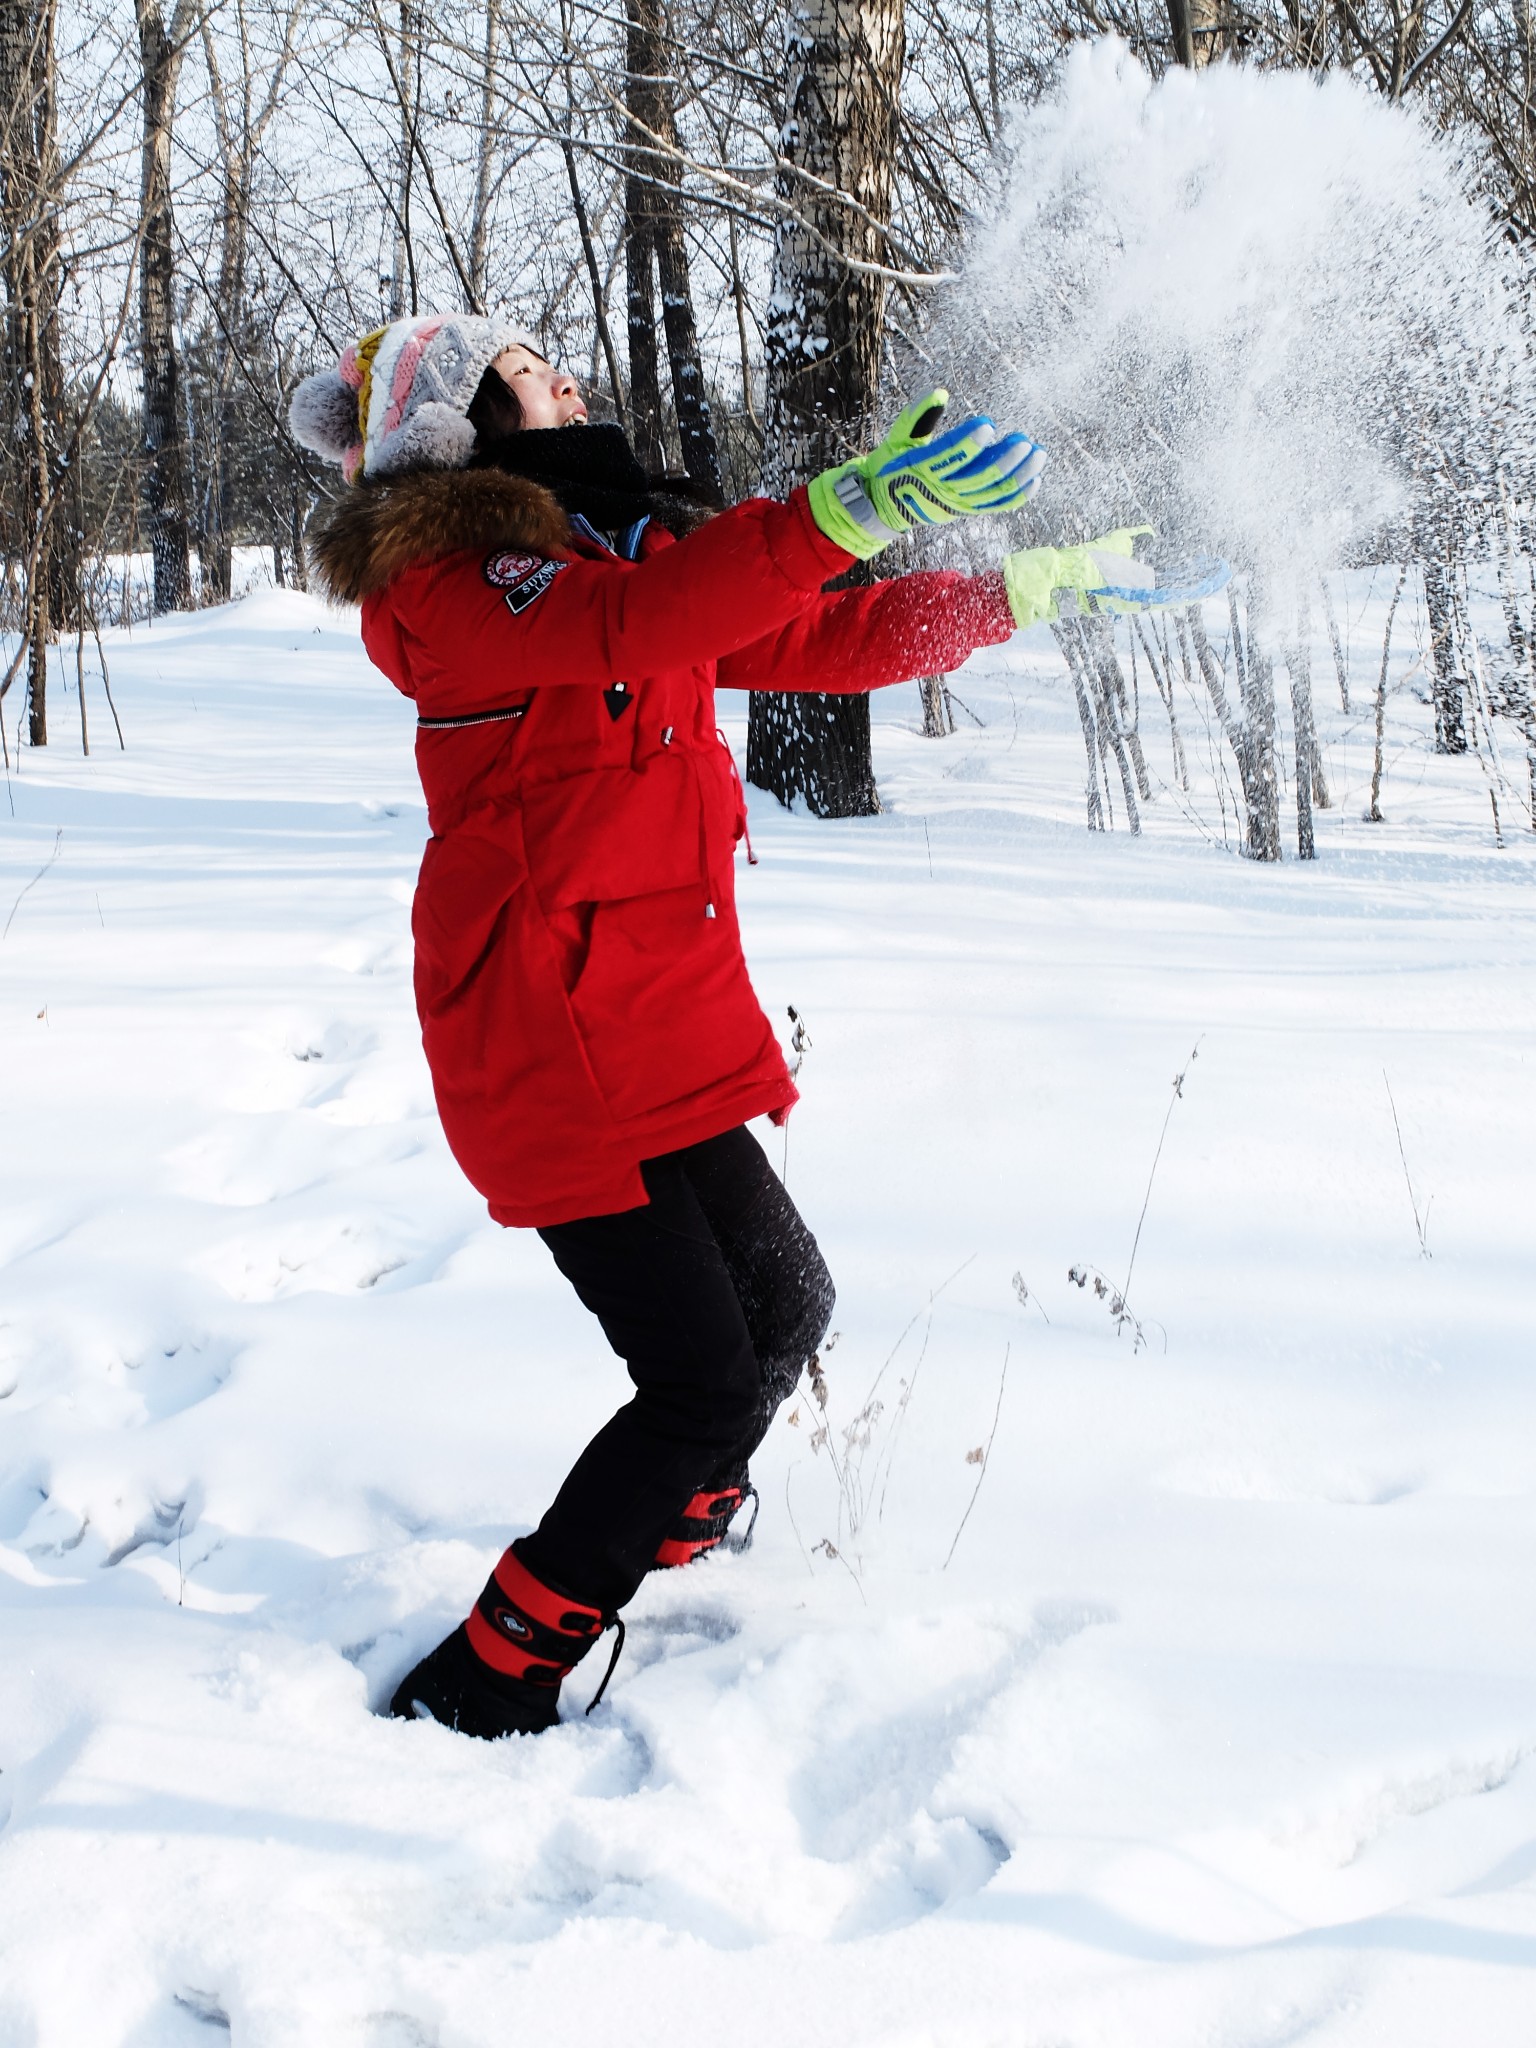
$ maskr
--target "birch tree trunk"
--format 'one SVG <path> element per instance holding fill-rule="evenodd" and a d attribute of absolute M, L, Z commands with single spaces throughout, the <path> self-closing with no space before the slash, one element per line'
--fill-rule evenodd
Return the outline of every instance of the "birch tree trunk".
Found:
<path fill-rule="evenodd" d="M 480 110 L 476 148 L 475 192 L 471 222 L 469 257 L 472 311 L 483 314 L 486 310 L 490 221 L 494 184 L 494 162 L 497 137 L 497 103 L 496 76 L 501 56 L 502 22 L 502 0 L 486 0 Z"/>
<path fill-rule="evenodd" d="M 58 165 L 54 52 L 56 0 L 11 5 L 0 10 L 0 234 L 4 238 L 6 423 L 9 433 L 7 485 L 22 516 L 16 538 L 22 561 L 21 646 L 2 676 L 6 689 L 26 657 L 29 744 L 47 745 L 47 646 L 69 608 L 78 606 L 78 538 L 52 500 L 58 479 L 64 391 L 58 345 L 60 252 L 56 220 Z"/>
<path fill-rule="evenodd" d="M 1099 759 L 1104 750 L 1091 699 L 1087 667 L 1073 621 L 1064 619 L 1053 624 L 1051 629 L 1067 663 L 1084 738 L 1087 761 L 1086 793 L 1088 830 L 1103 832 L 1106 828 L 1105 808 L 1099 780 Z"/>
<path fill-rule="evenodd" d="M 930 674 L 918 678 L 920 699 L 923 715 L 923 733 L 925 737 L 944 737 L 954 733 L 955 727 L 951 703 L 942 674 Z"/>
<path fill-rule="evenodd" d="M 1083 690 L 1093 709 L 1093 728 L 1107 775 L 1107 755 L 1112 752 L 1120 774 L 1128 825 L 1133 837 L 1141 834 L 1137 784 L 1144 783 L 1145 770 L 1137 743 L 1136 754 L 1140 775 L 1133 766 L 1123 714 L 1123 679 L 1118 679 L 1118 662 L 1111 671 L 1104 657 L 1114 660 L 1105 620 L 1068 615 L 1058 621 L 1053 631 L 1071 666 L 1075 657 Z M 1092 825 L 1093 801 L 1090 792 L 1090 829 Z M 1089 724 L 1085 722 L 1085 741 L 1089 734 Z M 1148 788 L 1142 786 L 1141 795 L 1149 794 Z"/>
<path fill-rule="evenodd" d="M 637 339 L 641 354 L 655 364 L 655 316 L 649 261 L 654 253 L 661 289 L 662 313 L 681 456 L 686 474 L 720 497 L 721 474 L 710 406 L 706 394 L 692 295 L 689 258 L 683 224 L 681 182 L 672 67 L 660 0 L 628 0 L 626 104 L 631 113 L 629 195 L 636 228 L 630 243 L 631 385 L 636 383 L 634 356 L 637 324 L 650 323 Z M 653 367 L 650 374 L 657 384 L 654 441 L 661 442 L 659 384 Z"/>
<path fill-rule="evenodd" d="M 1254 606 L 1250 600 L 1248 657 L 1243 689 L 1248 757 L 1248 828 L 1247 851 L 1253 859 L 1276 862 L 1281 859 L 1278 770 L 1276 752 L 1276 713 L 1272 661 L 1253 631 Z"/>
<path fill-rule="evenodd" d="M 136 0 L 141 66 L 142 131 L 141 198 L 144 228 L 140 257 L 140 347 L 143 381 L 144 509 L 153 562 L 153 608 L 156 614 L 187 608 L 191 602 L 188 461 L 182 409 L 180 364 L 175 329 L 175 281 L 171 162 L 176 95 L 186 42 L 197 21 L 197 0 L 178 0 L 168 29 L 158 0 Z"/>
<path fill-rule="evenodd" d="M 606 278 L 598 260 L 591 217 L 578 169 L 572 137 L 578 130 L 577 104 L 573 72 L 577 30 L 571 0 L 561 0 L 560 16 L 563 46 L 568 55 L 563 65 L 566 107 L 566 134 L 560 143 L 590 291 L 597 337 L 592 353 L 591 387 L 594 394 L 597 387 L 597 362 L 599 346 L 606 367 L 616 419 L 623 423 L 626 413 L 624 391 L 607 308 Z M 482 297 L 475 298 L 475 310 L 483 310 Z M 492 0 L 493 10 L 500 0 Z"/>
<path fill-rule="evenodd" d="M 1317 760 L 1318 748 L 1312 712 L 1310 669 L 1304 648 L 1299 645 L 1287 650 L 1287 666 L 1290 680 L 1295 752 L 1296 800 L 1298 857 L 1303 860 L 1315 859 L 1313 804 L 1316 781 L 1320 771 Z"/>
<path fill-rule="evenodd" d="M 1276 862 L 1282 858 L 1279 813 L 1279 776 L 1276 751 L 1276 711 L 1272 662 L 1260 638 L 1269 628 L 1269 613 L 1258 574 L 1250 573 L 1246 606 L 1246 644 L 1236 593 L 1230 582 L 1227 588 L 1232 647 L 1243 711 L 1242 723 L 1235 725 L 1215 680 L 1215 663 L 1207 659 L 1209 648 L 1202 627 L 1195 634 L 1214 702 L 1231 738 L 1242 781 L 1246 819 L 1245 852 L 1253 859 Z"/>
<path fill-rule="evenodd" d="M 1449 573 L 1440 562 L 1425 562 L 1423 569 L 1425 597 L 1432 639 L 1432 687 L 1436 752 L 1457 755 L 1467 750 L 1462 701 L 1462 680 L 1458 671 L 1454 608 Z"/>
<path fill-rule="evenodd" d="M 1217 0 L 1167 0 L 1167 9 L 1176 60 L 1188 68 L 1202 68 L 1219 54 L 1223 41 L 1219 30 L 1220 10 Z"/>
<path fill-rule="evenodd" d="M 776 236 L 766 344 L 764 487 L 777 498 L 870 442 L 877 397 L 885 300 L 885 280 L 845 261 L 880 262 L 888 256 L 881 224 L 890 221 L 905 40 L 903 0 L 793 0 L 786 36 L 786 91 L 779 192 L 804 218 L 781 217 Z M 868 697 L 757 693 L 749 710 L 748 778 L 787 804 L 800 795 L 818 816 L 871 815 L 879 809 L 870 749 Z M 859 204 L 858 214 L 838 201 L 843 192 Z"/>
<path fill-rule="evenodd" d="M 248 297 L 247 282 L 252 192 L 257 156 L 279 107 L 294 55 L 303 0 L 287 0 L 281 36 L 263 86 L 258 74 L 244 15 L 237 15 L 239 71 L 233 91 L 226 84 L 208 14 L 203 17 L 202 33 L 219 154 L 219 262 L 214 309 L 217 330 L 212 445 L 208 466 L 207 497 L 200 548 L 205 600 L 222 601 L 231 596 L 235 493 L 235 450 L 243 389 L 250 389 L 252 367 L 262 352 Z"/>
<path fill-rule="evenodd" d="M 408 0 L 399 0 L 399 48 L 397 85 L 399 125 L 389 305 L 390 322 L 419 313 L 417 278 L 411 216 L 420 107 L 422 18 Z M 388 33 L 381 17 L 377 17 L 377 31 L 382 42 Z"/>

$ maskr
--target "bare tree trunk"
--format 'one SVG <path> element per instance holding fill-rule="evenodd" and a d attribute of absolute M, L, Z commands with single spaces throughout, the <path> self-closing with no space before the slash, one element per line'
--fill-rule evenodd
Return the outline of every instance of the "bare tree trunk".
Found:
<path fill-rule="evenodd" d="M 400 124 L 397 167 L 389 306 L 391 322 L 419 312 L 418 286 L 411 218 L 421 93 L 421 17 L 409 0 L 399 0 L 398 112 Z M 388 33 L 381 17 L 376 17 L 377 32 L 382 40 Z"/>
<path fill-rule="evenodd" d="M 1086 679 L 1086 666 L 1075 632 L 1069 631 L 1068 621 L 1060 621 L 1051 628 L 1067 663 L 1084 738 L 1087 761 L 1086 791 L 1088 830 L 1102 832 L 1106 829 L 1105 810 L 1100 785 L 1098 760 L 1103 750 Z"/>
<path fill-rule="evenodd" d="M 955 729 L 952 707 L 942 674 L 922 676 L 918 679 L 923 718 L 923 732 L 925 737 L 943 737 L 952 734 Z"/>
<path fill-rule="evenodd" d="M 232 450 L 237 424 L 235 397 L 236 349 L 244 338 L 245 196 L 231 152 L 226 145 L 220 212 L 220 262 L 216 288 L 216 321 L 218 328 L 211 445 L 208 457 L 207 497 L 200 548 L 203 601 L 226 602 L 232 591 L 232 528 L 234 488 Z"/>
<path fill-rule="evenodd" d="M 984 14 L 987 72 L 988 104 L 991 130 L 989 139 L 994 149 L 998 146 L 1002 121 L 999 51 L 995 0 L 985 0 Z"/>
<path fill-rule="evenodd" d="M 627 337 L 629 377 L 629 432 L 639 461 L 648 472 L 659 473 L 667 467 L 661 404 L 654 278 L 653 197 L 647 139 L 639 127 L 628 129 L 625 193 L 625 248 Z M 643 124 L 651 108 L 646 69 L 651 60 L 640 0 L 627 0 L 625 99 L 630 114 Z"/>
<path fill-rule="evenodd" d="M 1432 688 L 1436 752 L 1459 755 L 1467 750 L 1455 626 L 1455 614 L 1449 572 L 1440 562 L 1426 562 L 1423 566 L 1425 598 L 1432 639 Z"/>
<path fill-rule="evenodd" d="M 29 741 L 34 746 L 47 745 L 47 647 L 60 623 L 80 605 L 78 532 L 54 497 L 63 438 L 63 388 L 58 329 L 61 262 L 55 210 L 59 167 L 56 133 L 55 0 L 14 5 L 0 9 L 0 233 L 4 242 L 3 273 L 6 294 L 5 357 L 8 494 L 21 516 L 13 536 L 23 570 L 20 595 L 21 654 L 26 658 Z M 15 672 L 13 664 L 3 679 L 6 688 Z"/>
<path fill-rule="evenodd" d="M 140 258 L 140 345 L 143 379 L 143 498 L 153 565 L 153 610 L 158 614 L 185 608 L 191 603 L 188 459 L 182 410 L 180 362 L 175 330 L 174 222 L 172 209 L 171 156 L 176 94 L 185 46 L 197 20 L 197 0 L 177 0 L 168 30 L 158 0 L 136 0 L 141 63 L 142 126 L 141 203 L 145 223 Z"/>
<path fill-rule="evenodd" d="M 1269 614 L 1260 580 L 1255 572 L 1249 578 L 1246 605 L 1246 661 L 1242 625 L 1233 586 L 1228 586 L 1229 615 L 1243 707 L 1242 750 L 1238 757 L 1243 771 L 1247 821 L 1246 851 L 1251 858 L 1273 862 L 1282 858 L 1279 810 L 1279 776 L 1276 751 L 1276 713 L 1272 662 L 1264 642 L 1269 626 Z"/>
<path fill-rule="evenodd" d="M 257 153 L 278 107 L 292 61 L 302 0 L 288 0 L 282 35 L 259 105 L 250 42 L 243 19 L 239 22 L 239 71 L 232 91 L 226 82 L 210 15 L 204 15 L 201 26 L 219 156 L 219 267 L 213 294 L 216 333 L 213 417 L 200 551 L 204 601 L 225 601 L 231 596 L 235 501 L 234 447 L 241 414 L 241 388 L 258 353 L 247 297 L 247 267 L 252 183 Z"/>
<path fill-rule="evenodd" d="M 1187 792 L 1189 788 L 1189 774 L 1187 760 L 1174 706 L 1174 681 L 1165 631 L 1162 644 L 1159 649 L 1156 630 L 1145 626 L 1141 618 L 1133 621 L 1136 636 L 1140 641 L 1153 674 L 1154 682 L 1168 715 L 1175 777 L 1181 789 Z"/>
<path fill-rule="evenodd" d="M 1298 857 L 1304 861 L 1316 858 L 1312 802 L 1317 744 L 1312 717 L 1310 675 L 1303 650 L 1293 647 L 1287 654 L 1294 728 Z"/>
<path fill-rule="evenodd" d="M 50 490 L 50 453 L 48 427 L 36 370 L 40 357 L 37 279 L 33 278 L 33 296 L 25 320 L 26 361 L 24 410 L 27 453 L 27 502 L 33 515 L 35 537 L 26 616 L 28 668 L 27 708 L 29 745 L 47 746 L 47 648 L 56 626 L 50 615 L 51 522 L 44 523 L 42 511 Z"/>
<path fill-rule="evenodd" d="M 761 445 L 763 429 L 754 403 L 752 358 L 748 326 L 748 300 L 741 264 L 737 221 L 732 214 L 727 223 L 732 285 L 740 356 L 743 410 L 748 423 Z"/>
<path fill-rule="evenodd" d="M 676 419 L 684 468 L 689 477 L 712 492 L 717 501 L 723 499 L 722 481 L 711 408 L 706 392 L 693 306 L 687 249 L 682 226 L 680 194 L 664 193 L 652 219 Z"/>
<path fill-rule="evenodd" d="M 885 300 L 884 279 L 839 260 L 882 261 L 893 192 L 897 109 L 905 52 L 903 0 L 794 0 L 786 33 L 785 158 L 778 189 L 805 218 L 782 217 L 777 230 L 768 328 L 764 482 L 779 497 L 869 442 L 878 387 Z M 748 777 L 788 805 L 799 794 L 819 816 L 871 815 L 879 809 L 870 748 L 868 698 L 759 694 L 753 696 L 749 714 Z M 822 188 L 851 196 L 863 211 L 855 215 Z"/>
<path fill-rule="evenodd" d="M 1511 653 L 1517 666 L 1529 669 L 1536 656 L 1536 643 L 1522 618 L 1515 571 L 1520 545 L 1516 519 L 1506 478 L 1501 469 L 1497 476 L 1498 504 L 1494 536 L 1494 551 L 1501 601 Z"/>
<path fill-rule="evenodd" d="M 1238 769 L 1238 787 L 1241 792 L 1245 840 L 1251 839 L 1252 829 L 1251 818 L 1257 802 L 1253 784 L 1253 763 L 1249 732 L 1233 713 L 1225 688 L 1225 676 L 1209 640 L 1199 606 L 1193 604 L 1178 622 L 1182 648 L 1186 624 L 1202 676 Z M 1234 630 L 1234 652 L 1239 643 Z"/>
<path fill-rule="evenodd" d="M 1056 628 L 1056 636 L 1070 656 L 1075 649 L 1093 706 L 1100 749 L 1112 752 L 1121 778 L 1129 828 L 1134 837 L 1140 834 L 1138 788 L 1122 716 L 1123 684 L 1110 646 L 1105 661 L 1108 620 L 1067 617 L 1063 618 Z"/>
<path fill-rule="evenodd" d="M 307 509 L 302 498 L 298 474 L 294 473 L 290 482 L 289 505 L 289 549 L 294 584 L 300 591 L 308 590 L 307 559 L 304 543 L 304 527 Z"/>
<path fill-rule="evenodd" d="M 1298 609 L 1294 638 L 1283 652 L 1290 682 L 1295 758 L 1298 857 L 1306 861 L 1315 858 L 1314 807 L 1328 809 L 1330 802 L 1315 724 L 1310 663 L 1311 610 L 1304 599 Z"/>
<path fill-rule="evenodd" d="M 36 43 L 34 130 L 41 209 L 36 228 L 34 264 L 36 282 L 31 391 L 37 396 L 38 445 L 44 458 L 39 474 L 51 496 L 57 492 L 74 421 L 67 418 L 61 342 L 62 294 L 66 267 L 60 240 L 57 207 L 61 176 L 57 129 L 56 0 L 46 0 L 46 5 L 27 8 L 42 28 Z M 81 521 L 70 508 L 79 508 L 78 468 L 74 469 L 74 484 L 48 514 L 46 589 L 52 634 L 79 623 L 81 616 Z"/>
<path fill-rule="evenodd" d="M 1137 792 L 1143 801 L 1150 801 L 1151 789 L 1138 729 L 1138 713 L 1133 709 L 1114 642 L 1112 624 L 1108 617 L 1100 616 L 1081 621 L 1081 629 L 1086 644 L 1092 653 L 1103 687 L 1111 702 L 1114 725 L 1120 736 L 1120 746 L 1129 757 Z"/>
<path fill-rule="evenodd" d="M 1384 769 L 1384 727 L 1391 644 L 1396 610 L 1402 594 L 1407 572 L 1406 567 L 1400 572 L 1389 608 L 1384 636 L 1381 668 L 1375 701 L 1375 738 L 1370 796 L 1367 818 L 1369 822 L 1383 822 L 1379 801 Z M 1497 826 L 1497 807 L 1495 802 L 1495 818 Z"/>
<path fill-rule="evenodd" d="M 1319 581 L 1339 689 L 1342 710 L 1348 715 L 1351 710 L 1348 685 L 1348 674 L 1340 632 L 1330 590 L 1325 577 L 1320 577 Z"/>
<path fill-rule="evenodd" d="M 1321 748 L 1317 735 L 1310 661 L 1312 618 L 1309 601 L 1303 596 L 1298 609 L 1295 646 L 1286 657 L 1293 678 L 1299 665 L 1301 676 L 1301 715 L 1304 725 L 1311 768 L 1311 801 L 1318 810 L 1331 809 L 1331 796 L 1327 784 Z"/>
<path fill-rule="evenodd" d="M 1175 58 L 1180 64 L 1190 68 L 1202 68 L 1218 54 L 1222 38 L 1219 31 L 1220 9 L 1217 0 L 1167 0 L 1167 11 L 1173 38 Z"/>
<path fill-rule="evenodd" d="M 1253 859 L 1276 862 L 1281 858 L 1274 680 L 1270 657 L 1253 636 L 1251 603 L 1247 672 L 1244 685 L 1245 723 L 1248 739 L 1250 779 L 1248 794 L 1248 852 Z"/>
<path fill-rule="evenodd" d="M 1251 588 L 1248 605 L 1247 652 L 1235 598 L 1230 595 L 1233 651 L 1243 706 L 1243 719 L 1236 718 L 1227 697 L 1222 667 L 1215 657 L 1198 606 L 1190 606 L 1185 617 L 1207 688 L 1238 767 L 1244 814 L 1245 852 L 1252 858 L 1269 861 L 1281 858 L 1273 666 L 1261 640 L 1262 595 Z"/>
<path fill-rule="evenodd" d="M 598 347 L 602 352 L 616 416 L 622 423 L 625 417 L 625 397 L 608 312 L 605 279 L 598 260 L 588 205 L 578 170 L 575 146 L 571 139 L 578 129 L 572 55 L 577 43 L 578 32 L 570 0 L 561 0 L 560 17 L 563 45 L 567 53 L 563 66 L 566 108 L 566 131 L 561 143 L 571 201 L 587 273 L 597 338 L 592 354 L 592 383 L 595 388 Z M 487 62 L 489 66 L 492 41 L 490 22 L 501 0 L 490 0 L 487 34 Z M 482 126 L 483 138 L 490 118 L 490 86 L 488 80 Z M 488 174 L 488 145 L 482 140 L 482 179 Z M 483 254 L 477 259 L 472 251 L 472 262 L 478 261 L 483 273 Z"/>
<path fill-rule="evenodd" d="M 472 311 L 483 314 L 486 309 L 490 217 L 494 178 L 497 98 L 495 82 L 500 56 L 502 20 L 502 0 L 486 0 L 480 111 L 476 150 L 475 194 L 471 222 L 469 257 Z"/>
<path fill-rule="evenodd" d="M 639 462 L 648 472 L 659 473 L 668 467 L 661 409 L 654 281 L 654 254 L 650 231 L 649 190 L 643 180 L 633 175 L 626 178 L 626 233 L 625 248 L 627 343 L 629 379 L 629 433 Z"/>
<path fill-rule="evenodd" d="M 721 472 L 710 407 L 706 393 L 692 297 L 689 259 L 683 225 L 672 65 L 660 0 L 627 0 L 627 43 L 626 104 L 635 120 L 630 130 L 632 198 L 657 264 L 675 415 L 684 470 L 718 498 L 721 494 Z M 646 267 L 641 306 L 631 300 L 631 330 L 649 295 L 649 258 L 636 248 Z M 654 352 L 654 305 L 651 301 L 651 348 Z"/>
<path fill-rule="evenodd" d="M 624 414 L 624 392 L 607 312 L 602 276 L 597 260 L 588 212 L 577 169 L 574 148 L 567 142 L 563 147 L 564 160 L 588 278 L 598 335 L 608 373 L 615 412 L 621 420 Z"/>

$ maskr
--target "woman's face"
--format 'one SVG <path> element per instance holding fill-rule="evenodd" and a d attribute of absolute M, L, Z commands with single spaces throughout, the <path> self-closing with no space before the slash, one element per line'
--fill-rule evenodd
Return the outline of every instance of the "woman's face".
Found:
<path fill-rule="evenodd" d="M 557 428 L 587 423 L 588 413 L 575 379 L 563 369 L 554 367 L 523 346 L 514 346 L 503 351 L 492 365 L 519 401 L 525 430 Z"/>

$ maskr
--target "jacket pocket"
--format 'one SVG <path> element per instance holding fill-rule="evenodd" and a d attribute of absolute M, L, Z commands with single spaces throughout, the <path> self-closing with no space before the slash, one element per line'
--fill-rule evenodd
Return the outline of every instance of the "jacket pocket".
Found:
<path fill-rule="evenodd" d="M 528 870 L 538 900 L 546 912 L 578 903 L 594 903 L 648 896 L 704 883 L 708 868 L 704 808 L 694 763 L 682 750 L 650 760 L 643 768 L 595 769 L 522 791 L 523 837 Z"/>
<path fill-rule="evenodd" d="M 570 993 L 571 1010 L 593 1075 L 614 1117 L 636 1120 L 672 1107 L 699 1102 L 709 1090 L 734 1084 L 761 1062 L 774 1040 L 750 986 L 733 914 L 708 915 L 698 887 L 592 904 L 583 961 Z"/>
<path fill-rule="evenodd" d="M 550 1181 L 558 1159 L 589 1172 L 611 1136 L 611 1119 L 567 998 L 544 916 L 529 885 L 517 813 L 491 815 L 479 829 L 460 828 L 428 845 L 412 914 L 416 951 L 415 984 L 424 1045 L 447 1142 L 473 1183 L 493 1201 L 524 1206 Z"/>
<path fill-rule="evenodd" d="M 416 954 L 416 995 L 423 1016 L 458 998 L 483 972 L 488 958 L 506 938 L 509 909 L 529 879 L 516 817 L 504 814 L 480 830 L 461 828 L 427 843 L 411 915 Z"/>

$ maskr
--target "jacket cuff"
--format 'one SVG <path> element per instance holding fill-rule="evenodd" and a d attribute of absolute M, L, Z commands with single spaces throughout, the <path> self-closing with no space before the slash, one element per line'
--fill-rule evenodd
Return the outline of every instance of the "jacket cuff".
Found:
<path fill-rule="evenodd" d="M 970 617 L 977 646 L 1002 644 L 1012 637 L 1017 624 L 1004 574 L 1000 569 L 969 578 Z"/>
<path fill-rule="evenodd" d="M 819 591 L 826 582 L 852 568 L 859 558 L 824 535 L 812 515 L 807 486 L 798 486 L 780 509 L 783 516 L 776 521 L 771 550 L 777 567 L 791 580 L 809 591 Z"/>

